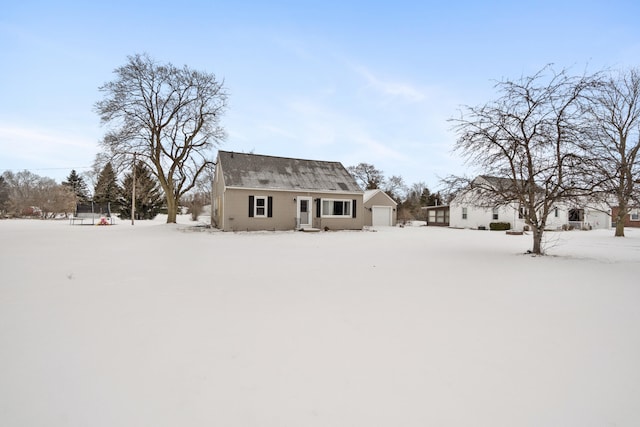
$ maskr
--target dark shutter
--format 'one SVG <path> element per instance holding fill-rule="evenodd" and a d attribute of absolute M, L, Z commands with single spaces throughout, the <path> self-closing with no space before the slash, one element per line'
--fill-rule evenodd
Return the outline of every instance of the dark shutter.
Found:
<path fill-rule="evenodd" d="M 249 196 L 249 217 L 254 217 L 254 196 Z"/>
<path fill-rule="evenodd" d="M 319 218 L 320 218 L 321 214 L 321 199 L 319 198 L 317 199 L 316 200 L 316 217 Z"/>
<path fill-rule="evenodd" d="M 356 202 L 358 202 L 354 199 L 353 201 L 352 199 L 352 218 L 356 218 Z"/>
<path fill-rule="evenodd" d="M 272 217 L 272 210 L 273 200 L 272 196 L 268 196 L 267 203 L 267 217 Z"/>

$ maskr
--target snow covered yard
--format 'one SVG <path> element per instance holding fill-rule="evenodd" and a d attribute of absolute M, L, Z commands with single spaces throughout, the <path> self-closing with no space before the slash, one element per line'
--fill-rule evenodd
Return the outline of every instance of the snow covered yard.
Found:
<path fill-rule="evenodd" d="M 264 233 L 195 232 L 188 222 L 177 226 L 158 222 L 120 222 L 115 226 L 70 226 L 67 221 L 0 221 L 0 426 L 260 426 L 407 426 L 640 426 L 640 230 L 627 230 L 627 238 L 614 240 L 612 231 L 549 233 L 549 257 L 523 255 L 531 245 L 531 236 L 508 236 L 502 232 L 413 227 L 380 229 L 376 232 Z"/>

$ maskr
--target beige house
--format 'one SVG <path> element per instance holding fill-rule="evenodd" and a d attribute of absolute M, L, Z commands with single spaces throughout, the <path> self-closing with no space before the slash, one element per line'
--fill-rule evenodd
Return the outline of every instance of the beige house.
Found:
<path fill-rule="evenodd" d="M 374 226 L 395 226 L 397 222 L 397 203 L 381 189 L 365 190 L 363 202 L 365 208 L 364 213 L 365 225 Z"/>
<path fill-rule="evenodd" d="M 213 216 L 217 227 L 225 231 L 285 230 L 318 229 L 347 229 L 358 230 L 364 227 L 364 218 L 363 191 L 341 163 L 335 162 L 308 160 L 223 151 L 219 151 L 213 186 L 214 197 Z"/>

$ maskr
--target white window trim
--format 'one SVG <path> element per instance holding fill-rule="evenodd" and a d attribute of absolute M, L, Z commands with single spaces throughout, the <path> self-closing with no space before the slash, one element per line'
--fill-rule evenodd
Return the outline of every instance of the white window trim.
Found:
<path fill-rule="evenodd" d="M 497 221 L 495 220 L 499 220 L 499 209 L 496 207 L 492 209 L 492 220 Z"/>
<path fill-rule="evenodd" d="M 629 215 L 630 221 L 640 221 L 640 209 L 630 210 Z M 635 219 L 634 217 L 635 215 Z"/>
<path fill-rule="evenodd" d="M 320 199 L 321 207 L 321 218 L 351 218 L 352 216 L 353 204 L 352 200 L 346 199 Z M 329 202 L 336 203 L 334 202 L 348 203 L 349 209 L 349 213 L 340 215 L 326 214 L 325 211 L 325 202 Z M 333 203 L 331 206 L 333 207 Z"/>
<path fill-rule="evenodd" d="M 254 217 L 259 218 L 267 218 L 268 212 L 268 197 L 266 196 L 255 196 L 254 199 Z M 258 206 L 258 200 L 262 200 L 264 201 L 264 205 L 262 206 Z M 263 208 L 264 210 L 264 214 L 258 214 L 258 210 L 259 208 Z"/>
<path fill-rule="evenodd" d="M 468 212 L 467 207 L 462 207 L 462 218 L 463 220 L 467 220 L 468 218 Z"/>

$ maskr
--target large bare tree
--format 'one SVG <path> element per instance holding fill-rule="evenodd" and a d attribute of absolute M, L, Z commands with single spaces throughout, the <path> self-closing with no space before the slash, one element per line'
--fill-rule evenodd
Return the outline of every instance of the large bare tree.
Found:
<path fill-rule="evenodd" d="M 523 77 L 518 80 L 502 80 L 495 86 L 500 96 L 494 101 L 475 107 L 465 106 L 460 117 L 452 120 L 458 137 L 455 148 L 470 164 L 478 168 L 482 174 L 494 178 L 470 181 L 459 179 L 451 180 L 458 184 L 463 183 L 489 207 L 518 204 L 526 224 L 530 226 L 533 236 L 533 254 L 543 254 L 542 239 L 548 217 L 553 207 L 558 203 L 578 195 L 578 184 L 574 176 L 582 159 L 576 154 L 581 140 L 582 116 L 579 102 L 585 91 L 593 83 L 591 78 L 570 76 L 566 70 L 556 72 L 549 65 L 530 77 Z"/>
<path fill-rule="evenodd" d="M 27 212 L 34 213 L 34 209 L 42 218 L 46 218 L 53 214 L 62 213 L 66 214 L 75 210 L 77 200 L 77 196 L 69 186 L 56 183 L 53 179 L 40 176 L 29 171 L 25 170 L 14 173 L 10 171 L 5 171 L 2 176 L 2 180 L 5 184 L 7 196 L 5 207 L 8 213 L 15 216 L 21 216 Z"/>
<path fill-rule="evenodd" d="M 383 172 L 377 169 L 373 165 L 366 163 L 360 163 L 355 166 L 349 166 L 347 169 L 349 173 L 353 176 L 361 187 L 366 190 L 377 189 L 381 187 L 384 181 L 384 177 Z"/>
<path fill-rule="evenodd" d="M 116 79 L 99 87 L 105 97 L 94 105 L 103 123 L 109 127 L 102 144 L 112 161 L 122 163 L 126 158 L 130 164 L 134 155 L 149 166 L 158 180 L 165 194 L 168 211 L 167 223 L 175 223 L 181 197 L 195 186 L 199 176 L 209 167 L 214 154 L 210 151 L 225 138 L 225 132 L 220 123 L 221 115 L 227 107 L 227 94 L 222 82 L 218 81 L 213 74 L 192 70 L 186 66 L 179 68 L 170 63 L 162 64 L 156 62 L 146 54 L 128 57 L 128 62 L 114 71 Z"/>
<path fill-rule="evenodd" d="M 592 132 L 585 149 L 590 159 L 586 175 L 592 179 L 600 199 L 605 201 L 611 207 L 618 207 L 617 215 L 612 219 L 616 222 L 615 236 L 622 237 L 624 233 L 625 218 L 634 204 L 639 205 L 640 173 L 640 69 L 631 69 L 613 73 L 602 79 L 601 84 L 594 88 L 587 104 Z"/>

